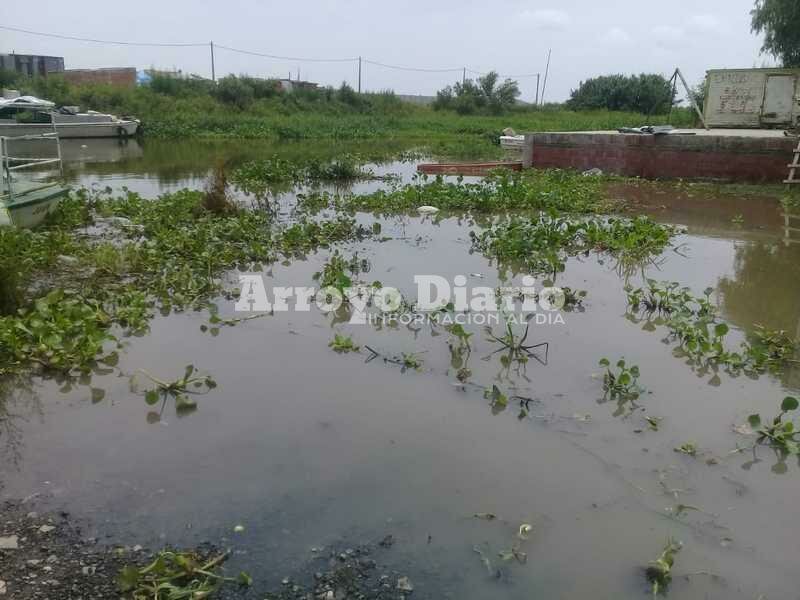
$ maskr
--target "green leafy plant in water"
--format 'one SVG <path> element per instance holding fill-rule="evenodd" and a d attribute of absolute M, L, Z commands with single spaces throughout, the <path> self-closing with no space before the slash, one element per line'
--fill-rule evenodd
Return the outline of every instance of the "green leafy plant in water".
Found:
<path fill-rule="evenodd" d="M 482 252 L 485 256 L 516 265 L 530 273 L 546 273 L 554 275 L 564 271 L 567 257 L 594 252 L 611 255 L 616 258 L 622 271 L 627 272 L 634 266 L 653 261 L 668 246 L 675 231 L 672 227 L 659 224 L 646 217 L 638 217 L 634 219 L 596 218 L 579 219 L 552 213 L 532 218 L 512 217 L 506 221 L 493 226 L 480 233 L 470 232 L 473 249 Z"/>
<path fill-rule="evenodd" d="M 484 328 L 490 342 L 499 343 L 501 347 L 493 352 L 490 356 L 500 352 L 506 352 L 503 363 L 509 363 L 514 362 L 521 364 L 527 363 L 529 358 L 533 357 L 543 364 L 547 363 L 549 351 L 549 342 L 543 342 L 535 344 L 525 344 L 530 331 L 530 322 L 526 323 L 525 332 L 520 336 L 516 336 L 512 328 L 511 320 L 506 320 L 505 332 L 499 336 L 494 333 L 491 325 Z M 543 347 L 545 350 L 545 355 L 543 359 L 537 356 L 534 350 Z"/>
<path fill-rule="evenodd" d="M 613 205 L 604 196 L 602 187 L 603 183 L 596 178 L 587 178 L 574 171 L 537 169 L 530 169 L 523 172 L 512 172 L 506 169 L 498 169 L 476 183 L 465 183 L 461 180 L 453 181 L 440 176 L 430 179 L 427 175 L 419 176 L 411 183 L 397 186 L 389 190 L 381 190 L 367 194 L 346 196 L 338 199 L 339 206 L 346 209 L 392 212 L 412 210 L 422 205 L 432 205 L 442 209 L 481 212 L 495 212 L 512 209 L 521 209 L 547 211 L 551 210 L 568 213 L 591 213 L 604 211 Z"/>
<path fill-rule="evenodd" d="M 785 455 L 800 455 L 800 441 L 796 438 L 800 434 L 800 430 L 791 419 L 786 419 L 787 414 L 797 410 L 800 405 L 796 397 L 787 396 L 782 402 L 781 411 L 769 424 L 762 422 L 760 414 L 753 414 L 748 417 L 749 426 L 757 433 L 757 443 L 768 445 Z"/>
<path fill-rule="evenodd" d="M 98 302 L 86 299 L 76 293 L 57 289 L 36 300 L 30 308 L 20 309 L 17 315 L 0 318 L 0 359 L 7 365 L 22 365 L 29 362 L 36 363 L 47 369 L 66 372 L 74 368 L 87 371 L 99 360 L 106 343 L 115 339 L 108 330 L 113 320 Z"/>
<path fill-rule="evenodd" d="M 492 388 L 484 391 L 484 397 L 490 401 L 490 405 L 493 414 L 498 414 L 506 409 L 509 401 L 507 395 L 501 392 L 497 385 L 493 385 Z"/>
<path fill-rule="evenodd" d="M 638 383 L 640 372 L 639 367 L 635 365 L 628 366 L 624 359 L 617 360 L 616 368 L 612 367 L 608 358 L 602 358 L 599 362 L 599 366 L 604 367 L 603 380 L 603 387 L 606 395 L 613 399 L 628 400 L 633 400 L 638 399 L 643 390 Z"/>
<path fill-rule="evenodd" d="M 680 453 L 688 455 L 693 457 L 697 455 L 697 445 L 693 442 L 685 442 L 679 446 L 674 448 L 674 451 Z"/>
<path fill-rule="evenodd" d="M 252 583 L 252 578 L 243 571 L 235 578 L 224 576 L 221 572 L 221 566 L 228 557 L 227 553 L 211 558 L 204 558 L 193 552 L 180 552 L 165 550 L 159 553 L 153 562 L 144 567 L 126 566 L 122 569 L 117 578 L 118 585 L 123 598 L 127 600 L 199 600 L 212 597 L 225 583 L 235 583 L 249 587 Z"/>
<path fill-rule="evenodd" d="M 451 354 L 451 365 L 456 371 L 456 376 L 457 380 L 463 383 L 467 381 L 472 374 L 468 366 L 472 348 L 470 342 L 473 333 L 467 332 L 461 324 L 457 323 L 445 324 L 445 330 L 453 336 L 458 343 L 448 342 Z"/>
<path fill-rule="evenodd" d="M 409 370 L 420 371 L 423 365 L 423 360 L 420 355 L 423 353 L 408 353 L 402 352 L 401 354 L 400 361 L 403 371 Z"/>
<path fill-rule="evenodd" d="M 328 345 L 336 352 L 340 353 L 359 352 L 359 346 L 355 344 L 355 343 L 352 337 L 336 333 L 333 340 L 330 341 Z"/>
<path fill-rule="evenodd" d="M 652 593 L 654 598 L 659 594 L 665 594 L 672 580 L 672 570 L 675 560 L 675 556 L 682 548 L 681 543 L 669 538 L 660 555 L 654 560 L 650 561 L 645 569 L 645 575 L 647 580 L 651 585 Z"/>
<path fill-rule="evenodd" d="M 351 277 L 347 275 L 347 271 L 350 270 L 351 262 L 347 261 L 337 250 L 328 260 L 324 265 L 321 271 L 317 272 L 313 275 L 314 280 L 318 281 L 321 287 L 331 287 L 341 291 L 353 285 Z"/>
<path fill-rule="evenodd" d="M 752 342 L 744 342 L 743 347 L 743 352 L 753 369 L 760 372 L 764 371 L 779 372 L 786 364 L 799 362 L 795 359 L 798 348 L 798 342 L 782 330 L 770 330 L 757 323 L 750 335 Z"/>
<path fill-rule="evenodd" d="M 138 371 L 156 385 L 154 388 L 147 389 L 144 395 L 146 403 L 151 406 L 155 405 L 162 400 L 162 412 L 168 398 L 174 398 L 176 411 L 179 415 L 190 413 L 197 409 L 197 402 L 190 396 L 206 394 L 217 387 L 217 383 L 209 374 L 200 372 L 194 365 L 187 365 L 184 370 L 183 377 L 170 381 L 165 381 L 154 376 L 142 369 Z M 135 375 L 131 380 L 131 391 L 137 391 L 139 387 L 139 382 Z"/>
<path fill-rule="evenodd" d="M 799 343 L 783 331 L 770 330 L 756 323 L 748 341 L 742 343 L 738 351 L 731 350 L 724 342 L 730 331 L 729 325 L 718 318 L 716 307 L 711 300 L 712 288 L 705 289 L 702 296 L 694 296 L 688 288 L 679 286 L 677 282 L 663 283 L 649 280 L 646 288 L 628 289 L 629 318 L 636 322 L 645 320 L 645 329 L 652 330 L 657 325 L 666 325 L 672 338 L 679 342 L 675 354 L 689 359 L 691 365 L 703 372 L 708 368 L 723 367 L 733 375 L 742 372 L 755 375 L 766 372 L 778 373 L 789 364 L 797 362 L 795 358 Z M 641 319 L 636 315 L 643 314 Z"/>

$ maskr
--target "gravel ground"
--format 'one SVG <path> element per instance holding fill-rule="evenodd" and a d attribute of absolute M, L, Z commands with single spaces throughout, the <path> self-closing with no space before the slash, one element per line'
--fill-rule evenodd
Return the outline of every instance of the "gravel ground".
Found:
<path fill-rule="evenodd" d="M 152 552 L 141 547 L 111 546 L 84 535 L 80 526 L 65 513 L 34 512 L 30 503 L 7 501 L 0 504 L 0 600 L 104 600 L 121 598 L 116 581 L 117 575 L 125 565 L 144 566 L 153 560 Z M 277 590 L 242 589 L 235 586 L 224 587 L 217 597 L 227 600 L 242 598 L 264 600 L 404 600 L 423 595 L 413 594 L 414 585 L 410 578 L 377 562 L 388 556 L 395 541 L 389 534 L 378 543 L 339 549 L 313 549 L 309 561 L 299 569 L 294 577 L 285 577 Z M 196 549 L 202 556 L 218 552 L 214 547 Z"/>
<path fill-rule="evenodd" d="M 150 555 L 138 548 L 114 548 L 98 544 L 96 540 L 84 537 L 78 527 L 73 524 L 66 513 L 39 514 L 30 510 L 32 505 L 8 501 L 0 505 L 0 598 L 11 600 L 74 600 L 106 599 L 119 597 L 115 576 L 125 564 L 145 562 Z"/>

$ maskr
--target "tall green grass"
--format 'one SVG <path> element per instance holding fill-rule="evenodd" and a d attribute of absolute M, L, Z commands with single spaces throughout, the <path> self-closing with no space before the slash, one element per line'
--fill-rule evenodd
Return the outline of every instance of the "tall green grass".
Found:
<path fill-rule="evenodd" d="M 263 93 L 259 95 L 248 92 L 246 102 L 238 101 L 231 91 L 242 85 L 241 80 L 228 84 L 224 95 L 209 82 L 188 81 L 178 84 L 156 80 L 152 86 L 127 89 L 95 84 L 74 86 L 55 76 L 41 79 L 25 79 L 14 82 L 22 91 L 37 94 L 63 105 L 73 105 L 124 115 L 134 115 L 142 120 L 144 136 L 155 138 L 267 138 L 279 140 L 352 140 L 420 138 L 432 142 L 460 137 L 495 143 L 504 128 L 511 127 L 520 132 L 598 130 L 665 122 L 666 116 L 647 116 L 636 113 L 600 110 L 576 112 L 552 105 L 542 108 L 521 107 L 501 116 L 464 116 L 448 111 L 435 111 L 431 108 L 402 102 L 392 93 L 357 94 L 345 86 L 338 90 L 323 88 L 317 91 Z M 691 126 L 694 117 L 687 110 L 675 109 L 672 115 L 672 125 Z"/>

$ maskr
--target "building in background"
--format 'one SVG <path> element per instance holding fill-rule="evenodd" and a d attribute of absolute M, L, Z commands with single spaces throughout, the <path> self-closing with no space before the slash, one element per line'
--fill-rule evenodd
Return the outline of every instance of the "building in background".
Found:
<path fill-rule="evenodd" d="M 316 90 L 319 84 L 307 81 L 286 79 L 279 79 L 278 82 L 279 89 L 285 92 L 290 92 L 297 89 L 308 90 Z"/>
<path fill-rule="evenodd" d="M 707 74 L 704 114 L 708 127 L 733 128 L 782 128 L 800 125 L 800 69 L 758 68 L 760 69 L 734 69 L 710 70 Z"/>
<path fill-rule="evenodd" d="M 11 54 L 0 54 L 0 69 L 11 71 L 30 76 L 44 76 L 63 73 L 65 69 L 64 57 L 17 54 L 13 53 Z"/>
<path fill-rule="evenodd" d="M 71 69 L 64 71 L 64 77 L 66 81 L 72 84 L 106 84 L 124 88 L 132 88 L 136 86 L 137 80 L 137 72 L 135 68 L 131 67 L 121 67 L 119 68 L 79 69 Z"/>

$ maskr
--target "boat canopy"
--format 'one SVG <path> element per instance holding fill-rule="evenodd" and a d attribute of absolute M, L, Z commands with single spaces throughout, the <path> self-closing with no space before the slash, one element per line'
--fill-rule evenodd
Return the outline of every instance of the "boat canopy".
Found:
<path fill-rule="evenodd" d="M 50 109 L 54 107 L 55 103 L 50 101 L 38 98 L 34 96 L 22 96 L 10 99 L 0 98 L 0 109 L 10 107 L 37 109 Z"/>

